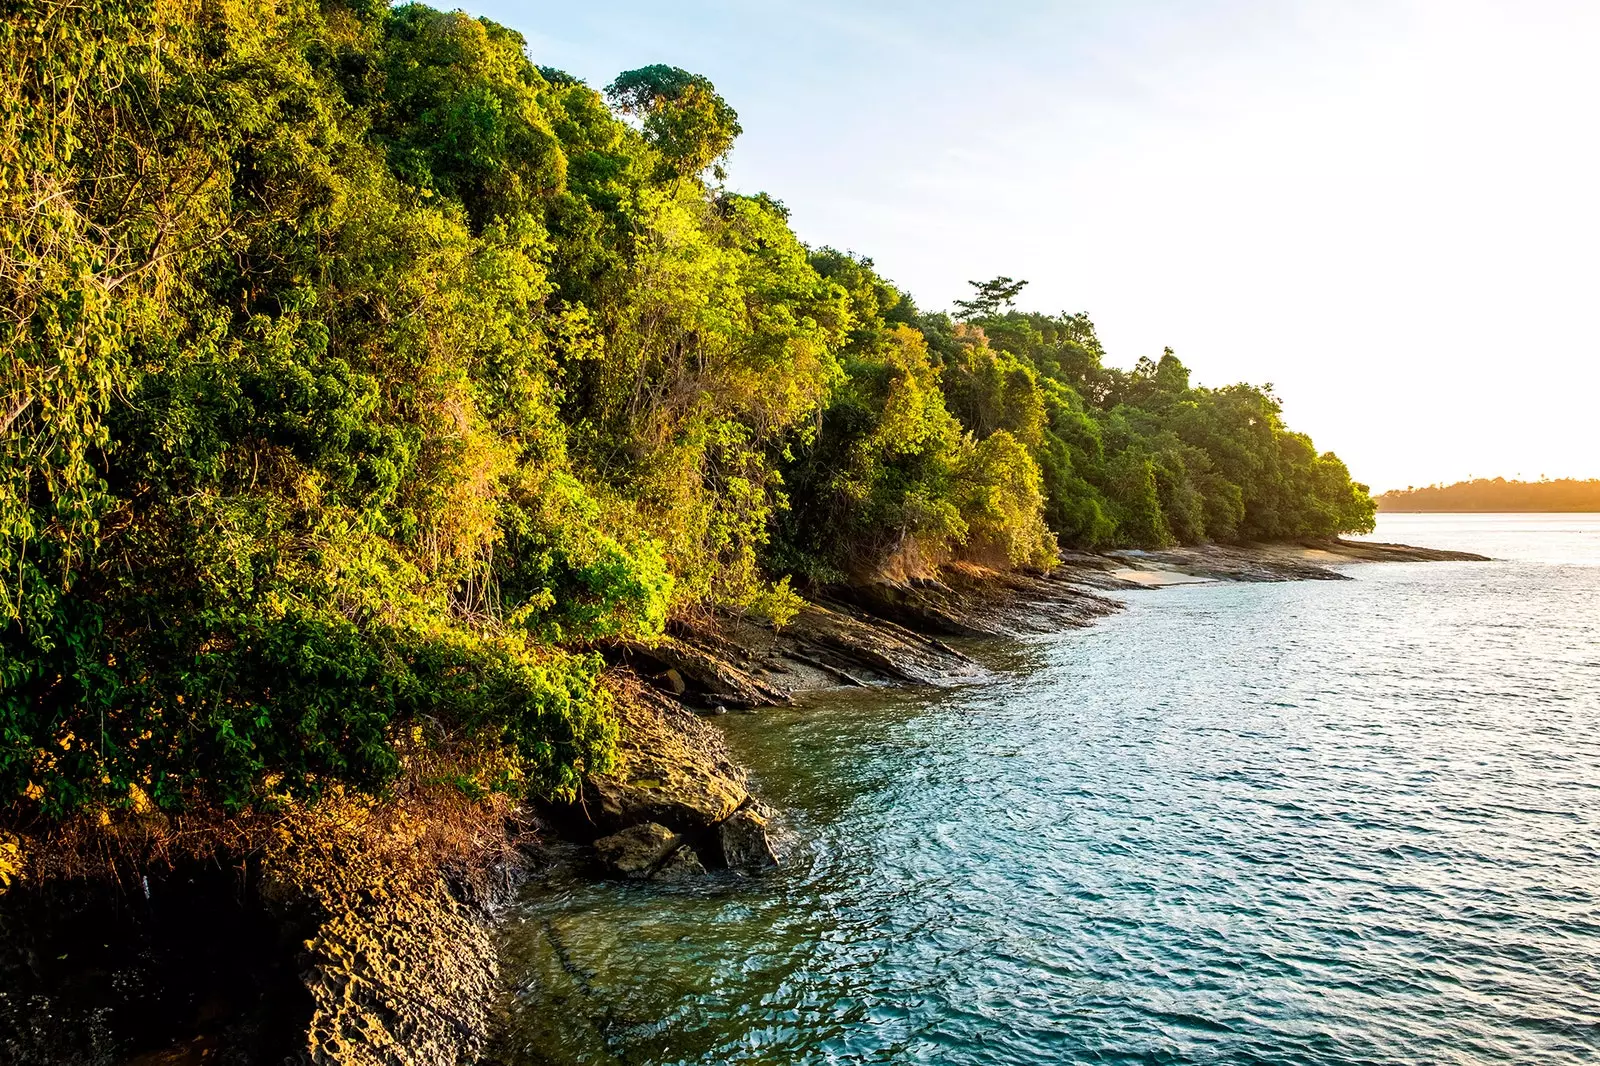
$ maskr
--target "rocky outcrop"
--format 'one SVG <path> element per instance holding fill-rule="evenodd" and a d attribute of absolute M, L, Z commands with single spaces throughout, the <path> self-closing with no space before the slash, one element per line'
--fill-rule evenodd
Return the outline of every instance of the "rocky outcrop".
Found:
<path fill-rule="evenodd" d="M 981 680 L 987 673 L 969 657 L 932 634 L 875 613 L 857 604 L 838 599 L 806 604 L 783 628 L 733 614 L 674 624 L 672 633 L 656 645 L 628 644 L 610 648 L 611 658 L 683 703 L 703 710 L 746 709 L 790 703 L 798 693 L 821 688 L 895 684 L 948 685 Z"/>
<path fill-rule="evenodd" d="M 303 1058 L 316 1066 L 426 1066 L 474 1062 L 489 1036 L 499 976 L 490 923 L 493 901 L 507 889 L 486 871 L 473 875 L 458 863 L 478 864 L 479 854 L 440 854 L 439 843 L 424 838 L 438 827 L 437 815 L 421 819 L 404 810 L 386 810 L 377 815 L 353 804 L 294 829 L 267 854 L 262 864 L 260 897 L 286 927 L 306 930 L 299 962 L 301 981 L 310 998 L 310 1015 L 304 1027 Z M 468 877 L 450 878 L 451 867 Z"/>
<path fill-rule="evenodd" d="M 337 900 L 346 909 L 329 915 L 307 942 L 303 978 L 314 1005 L 306 1034 L 308 1060 L 320 1066 L 412 1066 L 473 1061 L 490 1033 L 490 1013 L 498 987 L 498 965 L 486 915 L 459 902 L 441 879 L 392 889 L 378 880 Z"/>
<path fill-rule="evenodd" d="M 655 678 L 676 696 L 692 700 L 701 706 L 749 708 L 779 704 L 788 701 L 789 693 L 772 685 L 740 664 L 747 652 L 723 639 L 713 630 L 708 628 L 664 637 L 653 645 L 632 642 L 616 646 L 614 655 L 629 666 Z"/>
<path fill-rule="evenodd" d="M 967 564 L 945 566 L 937 578 L 924 578 L 902 583 L 876 582 L 852 587 L 839 593 L 867 611 L 894 620 L 920 632 L 961 637 L 1007 637 L 1054 632 L 1086 626 L 1120 608 L 1120 604 L 1086 588 L 1073 568 L 1061 568 L 1046 574 L 994 570 Z"/>
<path fill-rule="evenodd" d="M 91 852 L 73 850 L 70 825 L 54 843 L 49 866 L 0 895 L 0 1062 L 19 1064 L 310 1064 L 318 1066 L 442 1066 L 475 1061 L 489 1033 L 500 979 L 491 931 L 495 906 L 510 895 L 519 828 L 505 799 L 470 800 L 453 786 L 431 783 L 443 766 L 423 765 L 397 782 L 393 795 L 378 801 L 330 790 L 317 803 L 242 816 L 197 812 L 149 823 L 122 813 L 106 822 Z M 204 849 L 186 850 L 186 841 L 204 841 Z"/>
<path fill-rule="evenodd" d="M 773 851 L 766 839 L 766 821 L 756 815 L 745 772 L 733 760 L 719 731 L 666 695 L 625 672 L 613 677 L 620 722 L 619 754 L 615 765 L 607 772 L 587 775 L 571 803 L 547 805 L 544 812 L 553 828 L 564 836 L 591 843 L 600 868 L 608 875 L 630 879 L 683 880 L 728 865 L 722 843 L 723 827 L 737 824 L 748 849 Z"/>
<path fill-rule="evenodd" d="M 726 819 L 749 800 L 746 772 L 732 759 L 721 733 L 675 701 L 627 673 L 614 676 L 619 719 L 619 739 L 616 765 L 606 773 L 586 775 L 573 802 L 549 808 L 557 826 L 578 839 L 590 839 L 653 822 L 681 834 L 697 834 Z"/>
<path fill-rule="evenodd" d="M 1353 541 L 1340 538 L 1331 538 L 1326 540 L 1305 542 L 1307 547 L 1323 550 L 1347 560 L 1371 562 L 1427 562 L 1460 561 L 1482 562 L 1490 561 L 1488 557 L 1473 553 L 1444 549 L 1438 549 L 1371 541 Z"/>
<path fill-rule="evenodd" d="M 718 838 L 724 863 L 728 868 L 745 871 L 754 871 L 779 865 L 768 835 L 768 820 L 753 810 L 741 810 L 718 826 Z"/>
<path fill-rule="evenodd" d="M 822 671 L 837 684 L 856 686 L 876 684 L 946 685 L 979 681 L 988 673 L 965 654 L 932 635 L 918 632 L 888 619 L 873 616 L 843 601 L 833 600 L 825 604 L 807 604 L 792 621 L 772 637 L 765 668 L 769 673 L 797 679 L 792 683 L 797 690 L 806 687 L 801 669 L 808 666 Z"/>

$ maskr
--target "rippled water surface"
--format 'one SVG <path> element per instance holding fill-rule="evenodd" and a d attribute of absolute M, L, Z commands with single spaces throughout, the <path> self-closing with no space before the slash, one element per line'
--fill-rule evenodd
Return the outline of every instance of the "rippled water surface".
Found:
<path fill-rule="evenodd" d="M 992 684 L 950 692 L 826 696 L 805 707 L 721 719 L 768 800 L 787 811 L 787 867 L 763 879 L 719 879 L 682 889 L 566 882 L 535 886 L 514 918 L 506 968 L 522 989 L 513 1013 L 517 1063 L 1570 1063 L 1598 1061 L 1600 1043 L 1600 516 L 1382 516 L 1378 538 L 1480 551 L 1496 562 L 1351 566 L 1349 582 L 1195 585 L 1128 594 L 1129 610 L 1094 627 L 996 652 L 1004 675 Z"/>

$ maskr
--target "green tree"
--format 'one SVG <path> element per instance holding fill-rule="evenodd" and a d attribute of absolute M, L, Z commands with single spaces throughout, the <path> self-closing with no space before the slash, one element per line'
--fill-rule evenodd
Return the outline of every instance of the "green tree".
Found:
<path fill-rule="evenodd" d="M 972 300 L 956 300 L 957 313 L 967 320 L 973 320 L 992 317 L 1013 306 L 1016 298 L 1029 282 L 1003 276 L 984 282 L 969 282 L 976 292 Z"/>
<path fill-rule="evenodd" d="M 709 80 L 676 67 L 657 64 L 622 73 L 605 90 L 617 110 L 642 120 L 646 137 L 676 175 L 682 177 L 698 175 L 726 156 L 741 131 L 736 112 L 717 94 Z"/>

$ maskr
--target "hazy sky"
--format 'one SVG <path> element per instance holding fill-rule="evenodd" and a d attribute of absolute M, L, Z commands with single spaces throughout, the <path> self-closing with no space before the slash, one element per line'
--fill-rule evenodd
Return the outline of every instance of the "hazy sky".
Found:
<path fill-rule="evenodd" d="M 1600 476 L 1600 264 L 1600 0 L 1320 0 L 1097 0 L 1073 3 L 740 3 L 611 1 L 590 7 L 471 0 L 467 8 L 523 31 L 535 62 L 562 68 L 601 88 L 619 71 L 661 61 L 707 75 L 739 113 L 745 132 L 731 156 L 730 186 L 783 199 L 801 238 L 866 254 L 924 307 L 947 307 L 971 280 L 1006 274 L 1031 280 L 1019 303 L 1026 309 L 1088 311 L 1117 366 L 1171 345 L 1202 384 L 1275 383 L 1291 424 L 1346 458 L 1356 476 L 1378 489 L 1474 476 Z"/>

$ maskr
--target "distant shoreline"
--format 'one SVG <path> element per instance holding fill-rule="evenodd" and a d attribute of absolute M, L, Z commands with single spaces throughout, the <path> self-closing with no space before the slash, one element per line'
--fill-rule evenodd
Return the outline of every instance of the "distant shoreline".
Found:
<path fill-rule="evenodd" d="M 1573 507 L 1567 508 L 1463 508 L 1441 507 L 1431 508 L 1409 507 L 1386 507 L 1379 503 L 1378 514 L 1572 514 L 1600 514 L 1600 506 Z"/>
<path fill-rule="evenodd" d="M 1478 479 L 1472 481 L 1388 491 L 1373 498 L 1379 513 L 1432 513 L 1539 514 L 1600 513 L 1600 479 L 1583 480 L 1565 479 L 1531 482 Z"/>

